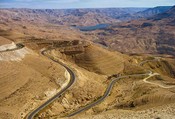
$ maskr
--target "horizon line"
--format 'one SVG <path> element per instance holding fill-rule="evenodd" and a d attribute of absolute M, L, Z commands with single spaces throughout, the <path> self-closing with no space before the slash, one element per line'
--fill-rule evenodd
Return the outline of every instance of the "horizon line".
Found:
<path fill-rule="evenodd" d="M 173 5 L 171 6 L 162 6 L 164 5 L 160 6 L 148 7 L 91 7 L 93 8 L 89 7 L 85 8 L 86 7 L 80 7 L 66 8 L 35 8 L 23 7 L 25 8 L 19 7 L 0 7 L 0 9 L 37 9 L 35 10 L 40 9 L 61 9 L 59 10 L 64 9 L 111 9 L 124 8 L 122 9 L 129 8 L 149 8 L 162 7 L 173 7 Z"/>

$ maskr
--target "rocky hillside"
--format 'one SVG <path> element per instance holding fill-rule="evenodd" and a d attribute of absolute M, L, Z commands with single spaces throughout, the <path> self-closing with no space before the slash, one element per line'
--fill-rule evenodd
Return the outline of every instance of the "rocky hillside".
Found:
<path fill-rule="evenodd" d="M 171 9 L 172 6 L 157 6 L 159 7 L 151 8 L 147 9 L 147 10 L 136 13 L 135 15 L 141 17 L 141 18 L 145 18 L 152 17 L 152 16 L 166 12 L 170 9 Z"/>
<path fill-rule="evenodd" d="M 156 54 L 154 53 L 175 55 L 175 29 L 174 25 L 175 17 L 175 7 L 172 7 L 171 9 L 164 13 L 155 16 L 148 19 L 141 20 L 137 20 L 129 22 L 122 23 L 119 25 L 114 25 L 108 28 L 102 30 L 94 31 L 93 32 L 94 34 L 95 32 L 97 37 L 94 37 L 94 42 L 97 42 L 106 46 L 114 50 L 127 53 L 151 53 Z"/>
<path fill-rule="evenodd" d="M 40 24 L 45 23 L 47 23 L 59 25 L 63 25 L 90 26 L 98 24 L 108 24 L 131 20 L 133 19 L 146 18 L 162 13 L 170 9 L 172 7 L 168 6 L 160 6 L 162 7 L 148 8 L 104 8 L 78 9 L 0 9 L 0 14 L 1 14 L 0 18 L 0 22 L 5 24 L 6 23 L 10 21 L 17 22 L 25 21 L 27 22 Z"/>
<path fill-rule="evenodd" d="M 150 20 L 156 20 L 157 21 L 162 20 L 173 23 L 175 18 L 175 6 L 173 7 L 169 10 L 168 11 L 161 14 L 155 15 L 155 16 L 150 18 Z"/>
<path fill-rule="evenodd" d="M 91 25 L 107 21 L 111 19 L 116 21 L 116 19 L 109 17 L 110 11 L 108 15 L 100 14 L 99 16 L 100 11 L 96 12 L 83 10 L 42 10 L 20 9 L 6 9 L 0 10 L 0 45 L 4 48 L 8 49 L 6 44 L 11 44 L 11 42 L 20 43 L 24 44 L 25 48 L 15 51 L 9 51 L 0 53 L 0 102 L 0 119 L 23 119 L 35 109 L 48 100 L 67 84 L 68 79 L 64 67 L 54 61 L 61 61 L 75 73 L 76 77 L 76 81 L 69 89 L 50 105 L 39 112 L 35 118 L 58 118 L 66 116 L 74 111 L 95 101 L 102 97 L 106 89 L 112 80 L 119 76 L 131 75 L 144 73 L 150 70 L 161 75 L 149 77 L 145 76 L 131 76 L 117 80 L 110 94 L 104 101 L 82 114 L 99 114 L 103 112 L 110 112 L 107 110 L 127 110 L 130 115 L 137 109 L 148 109 L 154 106 L 175 103 L 175 90 L 174 86 L 175 68 L 175 62 L 174 58 L 166 58 L 156 57 L 146 54 L 129 56 L 109 49 L 117 50 L 121 52 L 134 53 L 154 53 L 174 54 L 174 38 L 175 30 L 172 24 L 174 20 L 174 8 L 173 8 L 165 13 L 152 18 L 140 21 L 134 21 L 118 24 L 113 23 L 110 27 L 89 32 L 82 32 L 69 26 L 70 25 Z M 52 50 L 47 51 L 45 56 L 40 52 L 50 47 Z M 97 43 L 101 44 L 106 47 L 99 46 L 87 40 L 92 40 Z M 20 60 L 12 61 L 13 57 L 20 58 Z M 23 52 L 27 49 L 32 52 L 27 53 Z M 168 115 L 171 115 L 169 111 L 166 111 Z M 75 117 L 77 119 L 81 114 Z M 23 54 L 21 58 L 20 53 Z M 141 62 L 143 66 L 139 65 Z M 110 116 L 103 116 L 108 118 Z M 158 19 L 155 17 L 161 17 Z M 114 116 L 110 118 L 116 118 Z"/>
<path fill-rule="evenodd" d="M 154 16 L 168 11 L 172 6 L 157 6 L 159 7 L 149 8 L 145 10 L 133 13 L 122 15 L 116 18 L 118 19 L 126 21 L 131 20 L 145 18 L 153 17 Z"/>
<path fill-rule="evenodd" d="M 2 23 L 5 23 L 9 21 L 14 21 L 14 22 L 18 21 L 20 22 L 22 21 L 33 22 L 37 23 L 38 20 L 40 24 L 41 23 L 46 22 L 59 25 L 74 25 L 83 26 L 94 25 L 104 23 L 115 23 L 120 21 L 117 17 L 122 15 L 125 14 L 135 13 L 139 11 L 145 10 L 145 8 L 108 8 L 104 9 L 69 9 L 65 10 L 53 9 L 1 9 L 0 12 L 1 16 L 0 17 Z"/>

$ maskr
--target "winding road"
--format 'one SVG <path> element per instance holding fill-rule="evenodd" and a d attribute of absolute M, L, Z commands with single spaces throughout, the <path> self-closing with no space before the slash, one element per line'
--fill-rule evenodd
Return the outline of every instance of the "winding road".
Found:
<path fill-rule="evenodd" d="M 150 76 L 142 80 L 144 81 L 144 82 L 152 85 L 156 85 L 162 88 L 168 89 L 171 88 L 175 88 L 175 86 L 166 86 L 156 83 L 148 81 L 146 80 L 153 76 L 156 76 L 157 74 L 157 76 L 161 74 L 157 73 L 152 73 Z M 156 58 L 152 60 L 146 60 L 141 62 L 139 65 L 142 66 L 146 63 L 149 62 L 160 61 L 160 59 L 158 58 Z"/>
<path fill-rule="evenodd" d="M 162 88 L 168 89 L 171 88 L 175 88 L 175 86 L 164 86 L 160 84 L 148 81 L 146 80 L 152 77 L 157 75 L 157 76 L 161 74 L 157 73 L 154 73 L 152 74 L 148 77 L 142 80 L 144 81 L 144 82 L 152 85 L 156 85 Z"/>
<path fill-rule="evenodd" d="M 175 87 L 175 86 L 168 86 L 170 87 L 163 86 L 159 84 L 147 81 L 147 79 L 148 79 L 154 76 L 159 75 L 158 73 L 153 73 L 152 71 L 148 70 L 148 73 L 142 74 L 136 74 L 124 76 L 122 76 L 112 80 L 109 84 L 103 96 L 101 97 L 97 100 L 87 105 L 86 106 L 79 109 L 74 112 L 71 113 L 66 116 L 69 117 L 70 117 L 80 113 L 91 108 L 92 107 L 102 102 L 110 93 L 112 89 L 112 88 L 116 82 L 116 81 L 120 79 L 132 77 L 139 76 L 144 76 L 148 75 L 149 76 L 145 78 L 142 80 L 146 83 L 147 83 L 159 86 L 163 88 L 171 88 Z M 151 60 L 147 60 L 143 61 L 138 65 L 143 66 L 143 64 L 151 61 L 157 61 L 157 59 L 159 62 L 159 59 L 156 58 L 156 59 Z"/>
<path fill-rule="evenodd" d="M 64 93 L 68 90 L 66 89 L 68 89 L 72 86 L 76 79 L 75 76 L 74 72 L 67 66 L 61 62 L 58 61 L 50 57 L 45 54 L 46 50 L 47 51 L 52 49 L 48 49 L 44 50 L 40 53 L 43 55 L 47 57 L 51 60 L 61 65 L 67 70 L 70 75 L 70 80 L 67 86 L 65 87 L 59 92 L 54 96 L 48 100 L 36 109 L 29 114 L 28 115 L 26 118 L 27 119 L 33 119 L 36 114 L 41 110 L 52 103 L 54 101 L 58 98 Z"/>
<path fill-rule="evenodd" d="M 70 117 L 80 113 L 83 111 L 87 110 L 92 107 L 102 102 L 110 93 L 113 87 L 117 80 L 125 78 L 140 76 L 147 76 L 147 75 L 149 76 L 145 78 L 142 80 L 146 83 L 157 85 L 163 88 L 171 88 L 175 87 L 175 86 L 172 86 L 166 87 L 159 84 L 153 83 L 146 80 L 156 75 L 160 75 L 158 73 L 154 73 L 151 71 L 146 72 L 148 73 L 140 74 L 135 74 L 131 75 L 121 76 L 112 80 L 109 84 L 103 96 L 101 97 L 97 100 L 87 105 L 86 106 L 79 109 L 74 112 L 73 112 L 66 116 L 69 117 Z M 67 66 L 61 62 L 57 60 L 56 60 L 50 56 L 46 55 L 46 52 L 54 48 L 49 48 L 42 51 L 41 52 L 42 55 L 48 58 L 54 62 L 55 62 L 61 65 L 67 70 L 70 75 L 70 80 L 68 84 L 60 91 L 55 95 L 40 106 L 27 115 L 26 119 L 33 119 L 36 114 L 57 99 L 71 87 L 75 81 L 76 80 L 74 72 Z M 16 44 L 17 47 L 12 49 L 8 49 L 0 52 L 4 52 L 17 50 L 22 48 L 25 46 L 22 44 Z M 145 60 L 138 65 L 143 66 L 143 64 L 147 62 L 152 61 L 158 60 L 159 59 L 156 59 L 152 60 Z"/>
<path fill-rule="evenodd" d="M 149 73 L 141 74 L 136 74 L 132 75 L 122 76 L 112 80 L 109 84 L 103 96 L 101 97 L 97 100 L 91 103 L 86 106 L 79 109 L 72 113 L 66 116 L 69 117 L 70 117 L 82 112 L 89 109 L 94 106 L 102 102 L 110 93 L 113 87 L 117 80 L 125 78 L 134 77 L 139 76 L 143 76 L 150 75 L 153 73 L 150 71 L 147 72 Z"/>
<path fill-rule="evenodd" d="M 44 53 L 48 51 L 48 50 L 52 50 L 54 48 L 49 48 L 47 49 L 46 49 L 42 51 L 41 52 L 42 55 L 45 56 L 54 62 L 55 62 L 63 66 L 67 71 L 70 75 L 70 80 L 68 84 L 60 91 L 55 95 L 40 106 L 36 109 L 32 111 L 32 112 L 27 115 L 26 119 L 33 119 L 36 114 L 44 108 L 50 104 L 58 98 L 64 93 L 72 86 L 76 79 L 75 76 L 74 72 L 67 66 L 61 62 L 57 60 L 56 60 L 49 56 Z M 24 44 L 19 43 L 15 45 L 17 46 L 14 48 L 3 50 L 0 51 L 0 53 L 5 52 L 13 51 L 21 49 L 26 46 L 22 45 Z"/>

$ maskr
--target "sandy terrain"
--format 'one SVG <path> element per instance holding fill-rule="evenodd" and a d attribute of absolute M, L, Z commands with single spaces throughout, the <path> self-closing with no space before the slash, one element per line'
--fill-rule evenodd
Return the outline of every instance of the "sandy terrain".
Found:
<path fill-rule="evenodd" d="M 7 44 L 11 44 L 13 42 L 11 41 L 10 40 L 5 38 L 1 36 L 0 37 L 0 46 L 3 45 Z"/>
<path fill-rule="evenodd" d="M 105 112 L 102 113 L 98 115 L 82 115 L 79 117 L 74 117 L 69 119 L 174 119 L 175 117 L 175 113 L 174 115 L 175 108 L 174 110 L 175 104 L 173 103 L 171 104 L 169 104 L 165 105 L 152 108 L 144 110 L 138 111 L 122 110 L 118 109 L 120 110 L 112 110 Z"/>
<path fill-rule="evenodd" d="M 65 75 L 65 69 L 58 64 L 53 62 L 39 53 L 41 49 L 50 45 L 37 43 L 35 41 L 46 40 L 64 40 L 68 41 L 77 40 L 90 40 L 95 42 L 99 40 L 106 40 L 107 37 L 109 42 L 104 42 L 113 49 L 117 49 L 122 52 L 126 50 L 128 52 L 131 48 L 134 53 L 135 51 L 143 52 L 147 49 L 152 52 L 155 52 L 156 44 L 152 38 L 155 38 L 154 33 L 158 34 L 160 29 L 155 26 L 148 28 L 138 28 L 137 23 L 132 23 L 136 25 L 130 28 L 122 28 L 115 27 L 106 31 L 98 30 L 95 32 L 89 32 L 83 33 L 67 26 L 55 25 L 49 23 L 41 19 L 35 22 L 12 20 L 10 15 L 14 13 L 9 12 L 9 18 L 6 18 L 4 14 L 3 23 L 0 23 L 0 45 L 11 44 L 11 40 L 16 43 L 23 42 L 34 42 L 30 44 L 23 43 L 28 47 L 15 51 L 0 53 L 0 118 L 13 119 L 17 119 L 24 118 L 27 114 L 54 95 L 59 90 L 61 86 L 65 85 L 66 80 Z M 81 107 L 86 105 L 102 96 L 112 77 L 114 78 L 118 75 L 124 75 L 142 73 L 150 69 L 154 73 L 159 73 L 161 77 L 151 77 L 148 81 L 168 86 L 170 85 L 174 85 L 175 71 L 175 60 L 172 58 L 162 58 L 160 61 L 145 63 L 142 68 L 139 63 L 150 58 L 148 55 L 133 56 L 111 51 L 109 49 L 101 47 L 91 43 L 91 45 L 84 47 L 85 46 L 75 47 L 69 46 L 61 51 L 57 48 L 47 53 L 58 60 L 62 60 L 65 64 L 72 68 L 76 75 L 77 81 L 70 89 L 57 100 L 39 113 L 36 117 L 49 118 L 60 118 L 60 116 L 65 116 L 71 112 Z M 111 118 L 147 118 L 149 114 L 149 118 L 174 118 L 175 88 L 167 89 L 162 88 L 158 85 L 153 85 L 149 83 L 146 83 L 142 80 L 146 77 L 132 77 L 120 80 L 118 80 L 110 95 L 100 104 L 93 107 L 87 111 L 80 114 L 72 118 L 98 118 L 102 119 Z M 167 29 L 174 33 L 174 27 L 168 27 Z M 53 46 L 58 47 L 56 44 L 52 44 Z M 139 44 L 139 48 L 134 46 Z M 136 27 L 138 30 L 131 29 Z M 165 37 L 169 34 L 164 33 Z M 108 34 L 105 36 L 104 32 Z M 123 24 L 127 26 L 128 24 Z"/>
<path fill-rule="evenodd" d="M 0 118 L 4 118 L 5 117 L 10 119 L 14 118 L 17 119 L 22 118 L 27 114 L 31 111 L 30 110 L 34 108 L 41 103 L 51 96 L 56 93 L 56 90 L 58 90 L 61 84 L 62 86 L 65 81 L 64 72 L 65 70 L 60 66 L 59 65 L 52 62 L 43 56 L 38 55 L 34 53 L 35 54 L 26 55 L 22 60 L 17 62 L 15 61 L 0 61 L 1 68 L 0 73 L 0 82 L 1 86 L 0 92 L 1 96 L 0 101 Z"/>

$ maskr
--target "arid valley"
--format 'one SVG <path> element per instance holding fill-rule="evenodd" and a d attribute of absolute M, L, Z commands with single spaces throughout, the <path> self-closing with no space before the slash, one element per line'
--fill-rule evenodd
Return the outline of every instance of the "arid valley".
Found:
<path fill-rule="evenodd" d="M 175 6 L 161 6 L 149 8 L 140 7 L 130 8 L 94 8 L 60 9 L 41 9 L 19 8 L 0 8 L 0 103 L 0 119 L 98 119 L 175 119 Z"/>

